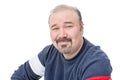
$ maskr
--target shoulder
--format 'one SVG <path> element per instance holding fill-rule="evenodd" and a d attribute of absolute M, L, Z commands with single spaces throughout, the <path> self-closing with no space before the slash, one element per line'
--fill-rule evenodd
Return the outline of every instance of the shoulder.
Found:
<path fill-rule="evenodd" d="M 45 64 L 48 60 L 49 59 L 54 58 L 54 56 L 58 54 L 58 50 L 52 45 L 54 44 L 52 44 L 47 46 L 41 51 L 40 52 L 38 55 L 38 57 L 43 65 L 45 65 Z"/>
<path fill-rule="evenodd" d="M 108 57 L 106 53 L 102 50 L 100 46 L 97 46 L 93 44 L 86 39 L 85 40 L 86 45 L 85 48 L 85 56 L 86 58 L 91 60 L 92 59 L 108 59 Z"/>
<path fill-rule="evenodd" d="M 51 54 L 58 51 L 53 45 L 52 43 L 51 45 L 49 45 L 45 47 L 44 47 L 42 51 L 40 51 L 39 56 L 43 56 L 48 55 L 46 56 L 51 55 L 53 55 Z"/>
<path fill-rule="evenodd" d="M 107 55 L 100 47 L 101 46 L 96 46 L 89 42 L 88 41 L 88 45 L 86 47 L 87 49 L 85 54 L 84 55 L 85 60 L 84 58 L 85 67 L 86 66 L 90 66 L 94 67 L 92 64 L 100 64 L 95 66 L 96 67 L 100 67 L 104 64 L 105 65 L 107 66 L 109 64 L 110 67 L 110 61 Z M 100 66 L 100 65 L 101 65 L 101 66 Z"/>
<path fill-rule="evenodd" d="M 110 76 L 111 75 L 112 69 L 110 62 L 110 61 L 107 55 L 100 47 L 101 46 L 96 46 L 89 42 L 87 42 L 86 49 L 86 50 L 83 57 L 82 70 L 84 73 L 83 73 L 87 79 L 88 77 L 101 76 L 107 76 L 105 75 Z"/>

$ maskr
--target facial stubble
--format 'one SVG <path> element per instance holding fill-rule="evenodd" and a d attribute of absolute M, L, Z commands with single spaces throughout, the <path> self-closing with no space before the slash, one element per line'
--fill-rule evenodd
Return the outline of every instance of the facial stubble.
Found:
<path fill-rule="evenodd" d="M 72 39 L 70 38 L 63 38 L 61 39 L 57 39 L 56 41 L 58 49 L 62 54 L 70 54 L 72 51 Z M 59 42 L 64 42 L 65 41 L 69 42 L 69 44 L 65 44 L 59 45 Z"/>

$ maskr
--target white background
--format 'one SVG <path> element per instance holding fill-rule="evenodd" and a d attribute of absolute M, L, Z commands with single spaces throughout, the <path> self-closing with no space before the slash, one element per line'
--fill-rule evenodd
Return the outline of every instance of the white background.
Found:
<path fill-rule="evenodd" d="M 120 25 L 120 5 L 119 0 L 46 0 L 42 1 L 38 0 L 0 0 L 0 76 L 1 80 L 10 80 L 10 76 L 11 76 L 15 69 L 17 69 L 19 65 L 23 64 L 26 61 L 30 59 L 34 56 L 38 54 L 45 46 L 51 43 L 51 40 L 49 35 L 48 18 L 50 12 L 56 5 L 61 4 L 68 4 L 74 6 L 76 6 L 81 11 L 83 19 L 84 25 L 84 36 L 89 40 L 95 44 L 100 45 L 102 49 L 106 52 L 110 59 L 112 64 L 113 70 L 112 76 L 113 80 L 119 80 L 120 70 L 120 60 L 119 56 L 120 52 L 120 46 L 119 48 L 120 42 L 120 35 L 119 37 L 120 31 L 119 29 Z"/>

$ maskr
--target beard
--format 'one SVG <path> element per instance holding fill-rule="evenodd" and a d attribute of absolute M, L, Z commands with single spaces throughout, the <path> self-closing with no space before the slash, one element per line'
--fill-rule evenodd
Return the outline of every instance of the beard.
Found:
<path fill-rule="evenodd" d="M 70 54 L 72 51 L 72 39 L 70 38 L 60 38 L 62 39 L 57 39 L 56 41 L 58 50 L 63 54 Z M 65 44 L 59 45 L 60 42 L 67 42 L 67 44 Z"/>
<path fill-rule="evenodd" d="M 58 50 L 63 54 L 70 54 L 72 51 L 72 46 L 70 45 L 60 45 L 62 46 L 58 46 Z"/>

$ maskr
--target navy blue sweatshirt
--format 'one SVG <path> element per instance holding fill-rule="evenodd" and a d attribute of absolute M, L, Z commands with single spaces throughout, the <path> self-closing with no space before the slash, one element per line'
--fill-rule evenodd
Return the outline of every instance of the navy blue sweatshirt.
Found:
<path fill-rule="evenodd" d="M 101 50 L 99 46 L 96 46 L 89 42 L 88 40 L 84 39 L 84 43 L 81 49 L 77 55 L 73 58 L 68 60 L 64 58 L 62 54 L 51 44 L 52 45 L 47 46 L 36 56 L 19 67 L 19 69 L 15 71 L 13 75 L 11 76 L 11 80 L 39 80 L 43 75 L 45 79 L 46 80 L 110 80 L 111 72 L 112 72 L 112 68 L 110 62 L 110 61 L 105 53 Z M 94 78 L 102 78 L 100 79 L 92 79 Z"/>

